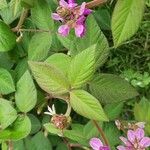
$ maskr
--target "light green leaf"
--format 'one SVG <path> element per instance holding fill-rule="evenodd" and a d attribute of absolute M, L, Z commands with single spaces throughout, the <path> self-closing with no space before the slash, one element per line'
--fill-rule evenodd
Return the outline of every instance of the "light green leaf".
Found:
<path fill-rule="evenodd" d="M 25 115 L 20 115 L 16 120 L 11 126 L 11 127 L 8 128 L 4 130 L 0 131 L 0 139 L 7 140 L 19 140 L 24 138 L 30 133 L 31 129 L 31 123 L 29 118 Z"/>
<path fill-rule="evenodd" d="M 13 11 L 13 16 L 17 16 L 16 15 L 20 6 L 20 0 L 11 0 L 10 4 Z"/>
<path fill-rule="evenodd" d="M 29 72 L 30 71 L 26 71 L 17 83 L 17 89 L 15 95 L 16 104 L 20 111 L 23 112 L 28 112 L 32 109 L 33 109 L 36 103 L 37 99 L 37 94 L 35 86 L 33 82 L 33 80 Z"/>
<path fill-rule="evenodd" d="M 126 100 L 134 97 L 138 95 L 138 93 L 136 91 L 128 82 L 121 78 L 115 75 L 109 74 L 99 74 L 94 77 L 93 81 L 90 82 L 89 87 L 91 92 L 97 99 L 103 103 L 114 103 Z"/>
<path fill-rule="evenodd" d="M 70 93 L 70 103 L 73 109 L 79 114 L 85 117 L 93 120 L 104 121 L 108 121 L 108 119 L 103 110 L 102 107 L 97 99 L 91 95 L 87 92 L 83 90 L 75 90 L 71 92 Z"/>
<path fill-rule="evenodd" d="M 145 128 L 146 131 L 149 135 L 150 133 L 150 103 L 147 99 L 143 97 L 141 101 L 139 102 L 141 103 L 136 103 L 134 107 L 134 115 L 136 120 L 140 122 L 145 122 L 146 127 Z"/>
<path fill-rule="evenodd" d="M 67 74 L 69 66 L 71 61 L 71 57 L 69 57 L 69 56 L 62 53 L 56 53 L 47 58 L 45 62 L 50 63 L 48 64 L 53 65 L 60 69 L 63 73 L 64 71 L 64 74 Z"/>
<path fill-rule="evenodd" d="M 35 62 L 31 62 L 30 60 L 29 65 L 32 71 L 33 75 L 35 78 L 40 87 L 48 93 L 56 95 L 63 94 L 67 92 L 68 92 L 69 88 L 69 84 L 65 76 L 59 69 L 54 66 L 50 65 L 47 63 Z"/>
<path fill-rule="evenodd" d="M 7 7 L 7 1 L 5 0 L 0 0 L 0 10 L 6 7 Z"/>
<path fill-rule="evenodd" d="M 52 31 L 53 29 L 54 24 L 53 20 L 50 15 L 51 15 L 51 11 L 49 7 L 47 2 L 44 0 L 36 0 L 35 3 L 34 7 L 31 10 L 31 16 L 33 21 L 39 29 L 50 30 Z"/>
<path fill-rule="evenodd" d="M 108 43 L 106 38 L 100 29 L 96 21 L 92 15 L 91 15 L 87 18 L 86 23 L 86 27 L 87 27 L 85 36 L 82 38 L 77 38 L 73 33 L 73 35 L 71 34 L 67 37 L 63 37 L 58 35 L 58 37 L 62 44 L 69 50 L 71 50 L 71 55 L 77 55 L 75 54 L 79 53 L 84 50 L 93 45 L 96 45 L 95 54 L 96 63 L 96 67 L 98 67 L 102 65 L 105 61 L 107 58 L 109 52 L 109 48 Z"/>
<path fill-rule="evenodd" d="M 16 38 L 12 31 L 10 29 L 4 22 L 0 21 L 0 51 L 4 52 L 2 51 L 8 51 L 12 49 L 13 49 L 14 45 L 15 47 L 16 42 Z"/>
<path fill-rule="evenodd" d="M 15 88 L 13 80 L 10 73 L 6 70 L 2 68 L 0 68 L 0 93 L 3 94 L 7 94 L 11 93 L 15 91 Z"/>
<path fill-rule="evenodd" d="M 52 35 L 51 34 L 47 32 L 42 32 L 44 33 L 36 33 L 32 38 L 30 41 L 28 51 L 28 58 L 29 60 L 40 61 L 44 59 L 45 59 L 48 54 L 49 50 L 51 46 L 52 39 Z"/>
<path fill-rule="evenodd" d="M 69 80 L 71 85 L 71 88 L 77 88 L 82 86 L 86 83 L 91 79 L 95 70 L 95 45 L 92 45 L 92 46 L 83 51 L 75 56 L 72 60 L 69 68 L 68 75 Z"/>
<path fill-rule="evenodd" d="M 113 13 L 112 20 L 112 31 L 114 43 L 115 47 L 119 46 L 121 43 L 127 40 L 132 36 L 134 35 L 134 34 L 138 29 L 143 15 L 145 2 L 144 0 L 118 0 Z"/>
<path fill-rule="evenodd" d="M 14 122 L 17 117 L 17 113 L 15 109 L 11 106 L 10 102 L 4 99 L 0 98 L 0 127 L 1 129 L 5 129 L 6 128 Z"/>
<path fill-rule="evenodd" d="M 53 134 L 60 135 L 62 135 L 62 131 L 61 130 L 56 128 L 52 123 L 47 123 L 45 124 L 44 125 L 45 129 L 49 132 Z"/>

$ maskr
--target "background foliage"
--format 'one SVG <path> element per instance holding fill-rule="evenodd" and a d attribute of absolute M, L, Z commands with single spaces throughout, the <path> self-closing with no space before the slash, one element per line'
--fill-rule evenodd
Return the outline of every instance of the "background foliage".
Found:
<path fill-rule="evenodd" d="M 111 0 L 102 6 L 94 8 L 93 14 L 88 17 L 86 23 L 87 31 L 85 37 L 81 38 L 76 38 L 72 31 L 68 37 L 63 37 L 57 34 L 57 31 L 59 23 L 54 22 L 51 17 L 51 12 L 55 11 L 57 7 L 57 1 L 53 0 L 0 0 L 0 98 L 0 137 L 1 149 L 5 150 L 9 148 L 13 145 L 13 150 L 49 150 L 53 149 L 60 150 L 67 150 L 66 140 L 73 144 L 78 144 L 85 149 L 89 149 L 89 140 L 93 137 L 100 137 L 98 132 L 92 121 L 96 119 L 104 131 L 108 140 L 112 150 L 120 143 L 119 137 L 122 133 L 115 127 L 114 120 L 119 119 L 126 123 L 127 122 L 142 121 L 146 122 L 146 134 L 150 136 L 150 50 L 150 1 L 138 0 Z M 58 114 L 65 114 L 68 102 L 72 106 L 72 111 L 70 115 L 71 119 L 70 127 L 63 131 L 64 138 L 61 137 L 62 131 L 49 121 L 51 117 L 44 114 L 47 109 L 47 105 L 52 106 L 54 103 Z M 79 4 L 84 1 L 78 0 Z M 79 150 L 79 147 L 74 149 Z"/>

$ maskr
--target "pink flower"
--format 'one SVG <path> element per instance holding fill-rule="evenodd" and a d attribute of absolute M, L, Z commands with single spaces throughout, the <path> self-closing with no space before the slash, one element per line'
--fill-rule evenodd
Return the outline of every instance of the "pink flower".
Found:
<path fill-rule="evenodd" d="M 145 137 L 144 134 L 144 130 L 140 128 L 139 128 L 135 130 L 128 130 L 127 134 L 127 138 L 123 137 L 120 137 L 121 141 L 126 145 L 124 146 L 118 146 L 117 149 L 120 150 L 144 150 L 150 146 L 150 139 L 149 137 Z"/>
<path fill-rule="evenodd" d="M 60 34 L 63 36 L 67 36 L 72 28 L 76 29 L 75 30 L 75 33 L 77 37 L 81 37 L 85 35 L 86 28 L 85 26 L 85 22 L 88 15 L 92 12 L 91 10 L 86 8 L 86 4 L 84 1 L 80 7 L 80 9 L 76 9 L 77 4 L 76 4 L 74 0 L 68 0 L 67 2 L 63 0 L 60 0 L 59 3 L 60 6 L 56 9 L 57 13 L 52 13 L 52 18 L 57 21 L 60 21 L 64 24 L 59 27 L 58 32 Z"/>
<path fill-rule="evenodd" d="M 111 149 L 107 146 L 104 146 L 100 139 L 96 138 L 92 138 L 90 141 L 90 146 L 91 146 L 93 150 L 109 150 Z"/>

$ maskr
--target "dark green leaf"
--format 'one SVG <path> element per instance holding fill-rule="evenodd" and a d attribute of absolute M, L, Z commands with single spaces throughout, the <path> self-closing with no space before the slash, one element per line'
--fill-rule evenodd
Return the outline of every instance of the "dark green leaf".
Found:
<path fill-rule="evenodd" d="M 123 101 L 134 97 L 138 95 L 138 93 L 136 91 L 128 82 L 121 78 L 115 75 L 109 74 L 100 74 L 96 76 L 95 76 L 92 82 L 90 82 L 90 90 L 93 95 L 100 101 L 103 103 L 111 103 Z"/>

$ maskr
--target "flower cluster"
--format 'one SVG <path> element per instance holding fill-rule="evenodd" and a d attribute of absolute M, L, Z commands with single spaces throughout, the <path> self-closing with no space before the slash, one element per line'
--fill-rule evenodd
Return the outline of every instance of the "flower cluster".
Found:
<path fill-rule="evenodd" d="M 144 134 L 144 130 L 142 128 L 138 128 L 135 130 L 128 130 L 127 134 L 127 138 L 123 137 L 120 137 L 121 141 L 123 142 L 125 146 L 121 146 L 123 145 L 117 147 L 118 150 L 144 150 L 150 146 L 150 139 L 149 137 L 145 137 Z"/>
<path fill-rule="evenodd" d="M 85 24 L 86 19 L 89 14 L 91 14 L 92 11 L 91 10 L 86 8 L 86 4 L 84 1 L 80 7 L 77 7 L 77 2 L 76 4 L 74 0 L 68 0 L 67 2 L 63 0 L 60 0 L 59 3 L 60 6 L 57 8 L 56 13 L 52 13 L 52 18 L 55 20 L 60 21 L 64 24 L 59 27 L 58 32 L 60 34 L 63 36 L 67 36 L 72 28 L 75 29 L 75 33 L 77 37 L 83 37 L 85 34 L 86 29 Z"/>

